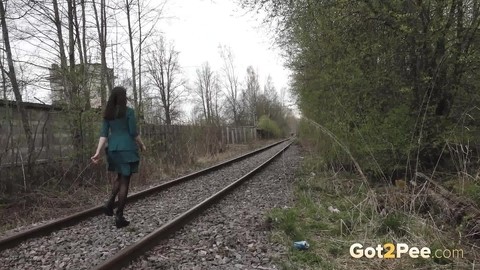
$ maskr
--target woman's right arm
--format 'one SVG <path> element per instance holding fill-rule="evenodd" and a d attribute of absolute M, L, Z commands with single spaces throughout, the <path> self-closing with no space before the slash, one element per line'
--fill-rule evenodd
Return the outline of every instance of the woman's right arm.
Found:
<path fill-rule="evenodd" d="M 91 158 L 91 159 L 95 164 L 99 162 L 100 158 L 100 154 L 105 145 L 106 145 L 108 138 L 109 124 L 107 120 L 104 120 L 102 126 L 100 134 L 100 136 L 95 154 Z"/>
<path fill-rule="evenodd" d="M 100 155 L 102 150 L 106 144 L 107 140 L 107 137 L 100 137 L 99 140 L 95 154 L 91 158 L 91 159 L 96 165 L 100 159 Z"/>
<path fill-rule="evenodd" d="M 142 151 L 146 151 L 146 147 L 141 138 L 140 135 L 137 135 L 135 138 L 136 143 L 138 144 Z"/>

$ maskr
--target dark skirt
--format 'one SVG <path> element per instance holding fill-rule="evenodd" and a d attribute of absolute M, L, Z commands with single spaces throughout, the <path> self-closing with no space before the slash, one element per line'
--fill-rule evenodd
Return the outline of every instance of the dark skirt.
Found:
<path fill-rule="evenodd" d="M 126 176 L 128 176 L 134 173 L 138 173 L 139 161 L 140 161 L 138 151 L 109 151 L 106 149 L 107 158 L 108 166 L 108 171 L 116 172 Z"/>

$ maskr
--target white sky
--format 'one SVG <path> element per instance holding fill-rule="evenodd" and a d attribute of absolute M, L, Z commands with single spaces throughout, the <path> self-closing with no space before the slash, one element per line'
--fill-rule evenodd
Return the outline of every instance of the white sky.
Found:
<path fill-rule="evenodd" d="M 164 16 L 168 18 L 160 21 L 160 29 L 168 40 L 174 42 L 176 48 L 180 53 L 180 62 L 191 84 L 195 77 L 195 71 L 203 62 L 208 61 L 214 70 L 220 71 L 222 64 L 218 48 L 220 44 L 229 46 L 233 54 L 239 79 L 242 83 L 246 75 L 246 69 L 250 64 L 258 72 L 262 90 L 268 75 L 270 75 L 278 93 L 283 86 L 288 89 L 289 71 L 284 67 L 279 48 L 274 48 L 271 36 L 264 25 L 262 25 L 260 16 L 247 12 L 230 0 L 169 0 L 165 7 Z"/>
<path fill-rule="evenodd" d="M 195 81 L 196 71 L 204 62 L 208 61 L 213 70 L 220 72 L 223 64 L 219 51 L 219 45 L 225 45 L 231 49 L 240 83 L 245 81 L 247 67 L 251 65 L 259 75 L 260 83 L 262 91 L 268 75 L 272 77 L 273 83 L 279 95 L 282 88 L 288 89 L 289 71 L 285 68 L 279 49 L 274 46 L 273 35 L 269 34 L 266 26 L 262 23 L 263 15 L 245 11 L 233 0 L 167 0 L 162 16 L 156 27 L 158 31 L 162 32 L 168 42 L 173 42 L 176 50 L 180 52 L 179 57 L 180 64 L 190 85 Z M 35 97 L 45 101 L 49 100 L 49 91 L 45 89 L 36 89 L 24 98 L 30 101 Z M 35 46 L 22 44 L 22 48 L 29 48 L 36 52 Z M 184 107 L 186 115 L 190 114 L 191 104 Z M 24 51 L 18 51 L 17 54 L 24 55 Z M 111 56 L 107 56 L 108 62 Z"/>

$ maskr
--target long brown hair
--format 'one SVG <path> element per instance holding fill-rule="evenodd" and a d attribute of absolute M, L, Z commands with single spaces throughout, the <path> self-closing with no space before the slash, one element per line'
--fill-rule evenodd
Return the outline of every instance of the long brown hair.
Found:
<path fill-rule="evenodd" d="M 125 88 L 120 86 L 115 86 L 112 90 L 108 100 L 107 103 L 104 113 L 104 119 L 109 120 L 113 120 L 117 118 L 121 118 L 125 117 L 126 113 L 127 103 L 126 89 Z"/>

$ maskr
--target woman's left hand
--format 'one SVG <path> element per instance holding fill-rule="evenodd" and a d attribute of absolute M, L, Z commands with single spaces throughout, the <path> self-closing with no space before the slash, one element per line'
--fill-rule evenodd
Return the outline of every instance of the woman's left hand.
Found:
<path fill-rule="evenodd" d="M 140 144 L 140 148 L 142 151 L 146 151 L 146 147 L 144 143 L 143 142 Z"/>
<path fill-rule="evenodd" d="M 94 156 L 91 157 L 91 159 L 94 164 L 98 164 L 100 160 L 100 153 L 98 152 L 96 152 Z"/>

